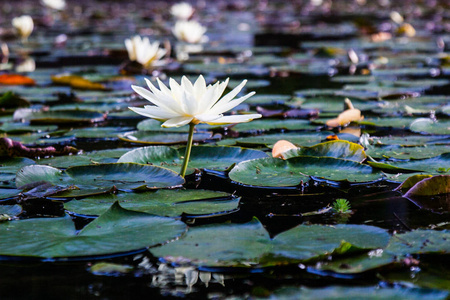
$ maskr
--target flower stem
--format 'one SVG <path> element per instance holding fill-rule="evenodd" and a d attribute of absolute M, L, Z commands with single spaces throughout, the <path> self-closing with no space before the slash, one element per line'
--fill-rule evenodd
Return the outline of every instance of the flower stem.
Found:
<path fill-rule="evenodd" d="M 193 138 L 195 125 L 194 123 L 190 123 L 189 126 L 189 134 L 186 148 L 185 152 L 184 159 L 180 174 L 184 179 L 185 175 L 189 160 L 193 142 Z"/>

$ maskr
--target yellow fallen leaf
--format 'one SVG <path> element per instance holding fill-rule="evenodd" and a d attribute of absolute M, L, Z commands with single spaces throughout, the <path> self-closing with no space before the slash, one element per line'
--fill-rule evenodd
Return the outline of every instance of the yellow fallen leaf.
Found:
<path fill-rule="evenodd" d="M 343 112 L 339 114 L 337 118 L 328 120 L 326 123 L 327 126 L 332 127 L 337 127 L 344 126 L 350 123 L 355 121 L 359 121 L 363 119 L 363 117 L 360 110 L 353 107 L 353 105 L 349 99 L 347 98 L 344 102 L 344 110 Z"/>
<path fill-rule="evenodd" d="M 290 142 L 285 140 L 278 140 L 274 145 L 272 149 L 272 156 L 275 158 L 280 158 L 284 159 L 283 155 L 281 154 L 291 149 L 294 149 L 298 147 L 296 146 Z"/>
<path fill-rule="evenodd" d="M 53 83 L 61 85 L 66 85 L 71 86 L 71 87 L 76 89 L 93 90 L 107 90 L 107 89 L 103 84 L 99 83 L 95 83 L 84 78 L 80 76 L 74 75 L 54 75 L 56 76 L 51 76 Z"/>

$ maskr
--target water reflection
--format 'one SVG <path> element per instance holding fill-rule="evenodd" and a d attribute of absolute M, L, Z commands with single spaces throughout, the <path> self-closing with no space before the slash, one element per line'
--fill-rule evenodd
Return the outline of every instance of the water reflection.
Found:
<path fill-rule="evenodd" d="M 163 263 L 159 265 L 157 274 L 153 276 L 151 285 L 153 287 L 157 287 L 169 292 L 173 293 L 173 286 L 175 286 L 176 293 L 188 294 L 194 291 L 193 287 L 196 285 L 203 285 L 207 288 L 210 283 L 216 283 L 225 286 L 224 274 L 222 274 L 200 271 L 191 266 L 172 267 Z"/>

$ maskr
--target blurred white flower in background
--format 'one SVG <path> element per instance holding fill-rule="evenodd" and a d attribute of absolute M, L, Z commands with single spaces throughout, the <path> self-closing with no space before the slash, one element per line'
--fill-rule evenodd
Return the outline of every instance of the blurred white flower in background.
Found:
<path fill-rule="evenodd" d="M 35 71 L 36 67 L 35 60 L 32 58 L 28 57 L 24 60 L 19 62 L 15 67 L 15 71 L 18 72 L 22 73 L 23 72 L 31 72 Z"/>
<path fill-rule="evenodd" d="M 48 7 L 55 10 L 64 10 L 66 5 L 66 4 L 65 0 L 41 0 L 41 3 L 47 7 Z"/>
<path fill-rule="evenodd" d="M 14 28 L 15 28 L 22 39 L 25 40 L 30 36 L 32 32 L 34 27 L 34 23 L 32 18 L 28 15 L 21 15 L 23 16 L 13 18 L 12 20 L 12 24 Z"/>
<path fill-rule="evenodd" d="M 194 9 L 189 3 L 185 2 L 181 2 L 181 3 L 174 4 L 171 8 L 170 12 L 176 19 L 181 20 L 187 20 L 193 15 L 194 11 Z"/>
<path fill-rule="evenodd" d="M 167 52 L 165 49 L 159 48 L 160 42 L 156 41 L 152 43 L 150 41 L 147 37 L 142 38 L 138 35 L 131 38 L 125 40 L 125 44 L 128 54 L 130 61 L 135 61 L 142 65 L 146 68 L 148 68 L 158 62 Z"/>
<path fill-rule="evenodd" d="M 176 38 L 181 41 L 194 44 L 203 42 L 207 39 L 204 35 L 207 30 L 206 28 L 196 21 L 177 21 L 172 31 Z"/>

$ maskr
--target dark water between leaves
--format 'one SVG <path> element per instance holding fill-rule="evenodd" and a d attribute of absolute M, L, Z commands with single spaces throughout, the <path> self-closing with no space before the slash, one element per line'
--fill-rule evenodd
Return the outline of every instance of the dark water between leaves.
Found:
<path fill-rule="evenodd" d="M 234 81 L 249 80 L 246 91 L 255 91 L 260 98 L 237 109 L 249 113 L 264 111 L 264 122 L 258 127 L 213 127 L 214 136 L 199 140 L 199 144 L 239 146 L 269 152 L 277 139 L 289 139 L 298 146 L 313 146 L 335 134 L 342 140 L 360 144 L 362 134 L 369 134 L 373 140 L 364 150 L 379 162 L 408 163 L 444 155 L 422 173 L 448 176 L 450 168 L 445 157 L 450 143 L 449 122 L 450 76 L 449 65 L 448 4 L 438 1 L 413 2 L 409 6 L 383 1 L 371 3 L 328 0 L 283 2 L 258 1 L 197 3 L 196 19 L 208 26 L 209 41 L 200 52 L 183 61 L 177 60 L 175 47 L 167 65 L 145 75 L 150 78 L 204 74 L 208 81 L 230 77 Z M 291 251 L 288 247 L 259 256 L 253 248 L 218 250 L 219 259 L 227 258 L 226 251 L 243 251 L 244 259 L 222 266 L 204 264 L 199 267 L 194 262 L 155 255 L 145 249 L 117 254 L 113 251 L 101 256 L 47 259 L 9 255 L 0 256 L 0 299 L 133 299 L 138 298 L 237 299 L 296 299 L 300 298 L 323 299 L 447 299 L 450 283 L 448 242 L 437 243 L 436 249 L 428 250 L 435 240 L 430 237 L 421 241 L 424 251 L 402 253 L 385 261 L 378 248 L 345 249 L 344 243 L 332 251 L 297 259 L 282 254 Z M 4 30 L 2 40 L 10 46 L 12 66 L 4 65 L 3 73 L 19 73 L 13 68 L 28 56 L 35 60 L 36 71 L 21 73 L 36 80 L 35 86 L 1 85 L 0 96 L 10 91 L 27 100 L 34 113 L 27 115 L 17 107 L 2 106 L 2 134 L 29 147 L 74 147 L 86 154 L 117 149 L 122 153 L 101 158 L 114 163 L 124 152 L 148 145 L 146 139 L 131 141 L 140 125 L 147 128 L 149 137 L 161 133 L 154 144 L 161 145 L 176 138 L 143 124 L 144 119 L 128 111 L 127 106 L 141 106 L 147 103 L 131 93 L 130 84 L 144 84 L 141 69 L 128 62 L 123 40 L 137 33 L 177 44 L 170 30 L 174 22 L 168 11 L 172 3 L 160 2 L 155 7 L 146 2 L 69 3 L 65 12 L 53 15 L 30 2 L 15 5 L 0 3 L 6 17 L 0 25 Z M 274 186 L 261 179 L 261 186 L 231 180 L 227 170 L 204 165 L 187 177 L 183 189 L 225 192 L 222 200 L 239 199 L 238 206 L 227 211 L 208 213 L 183 213 L 176 216 L 192 230 L 213 226 L 261 223 L 276 248 L 277 238 L 300 225 L 323 225 L 338 226 L 365 225 L 383 229 L 391 236 L 423 229 L 448 234 L 449 224 L 448 194 L 421 198 L 413 202 L 396 189 L 407 177 L 397 180 L 393 171 L 389 178 L 349 183 L 318 174 L 291 186 Z M 1 206 L 20 205 L 21 212 L 13 222 L 70 216 L 78 232 L 96 219 L 98 215 L 78 213 L 67 204 L 93 196 L 58 198 L 58 192 L 40 197 L 24 197 L 24 188 L 14 196 L 2 196 Z M 35 18 L 36 30 L 24 45 L 8 30 L 10 18 L 27 12 Z M 57 84 L 50 76 L 67 72 L 104 84 L 108 91 L 84 90 Z M 342 112 L 344 98 L 350 98 L 367 122 L 353 122 L 351 126 L 327 127 L 325 122 Z M 8 159 L 2 157 L 2 193 L 13 189 L 17 180 Z M 342 215 L 329 208 L 338 198 L 349 200 L 351 211 Z M 64 171 L 70 164 L 33 158 L 36 164 L 50 164 Z M 410 124 L 420 117 L 429 125 L 417 129 Z M 126 188 L 102 192 L 113 195 L 131 192 Z M 65 156 L 67 162 L 80 165 L 75 156 Z M 313 243 L 312 239 L 294 240 L 296 245 Z M 93 110 L 103 116 L 98 121 L 89 115 Z M 14 239 L 3 239 L 3 252 Z M 392 12 L 398 12 L 406 19 L 400 23 Z M 389 33 L 389 38 L 379 42 L 380 33 Z M 411 23 L 416 30 L 413 35 L 404 23 Z M 176 150 L 185 143 L 180 140 L 173 143 Z M 329 165 L 340 173 L 346 170 L 334 165 Z M 258 240 L 244 237 L 242 244 Z M 38 130 L 32 126 L 56 126 Z M 363 241 L 377 238 L 369 233 Z M 188 258 L 195 250 L 185 249 Z M 412 242 L 404 241 L 407 247 L 414 248 Z M 69 109 L 68 117 L 60 112 Z M 50 111 L 55 119 L 44 114 Z M 293 123 L 304 119 L 306 124 Z M 276 125 L 285 120 L 290 124 Z M 204 155 L 214 156 L 213 150 Z"/>

